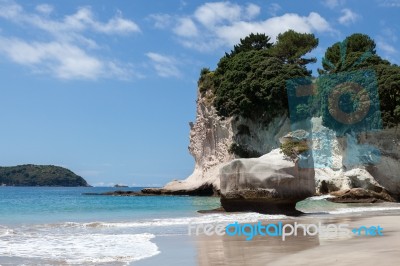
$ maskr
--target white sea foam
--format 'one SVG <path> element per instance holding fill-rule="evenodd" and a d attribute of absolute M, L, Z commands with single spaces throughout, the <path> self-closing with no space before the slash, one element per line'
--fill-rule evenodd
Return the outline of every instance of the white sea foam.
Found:
<path fill-rule="evenodd" d="M 320 200 L 330 198 L 334 198 L 334 196 L 330 195 L 322 195 L 320 196 L 316 196 L 308 198 L 308 200 Z"/>
<path fill-rule="evenodd" d="M 14 230 L 1 226 L 0 229 L 0 237 L 6 236 L 14 234 Z"/>
<path fill-rule="evenodd" d="M 67 222 L 55 224 L 41 224 L 32 226 L 14 228 L 0 227 L 0 256 L 15 256 L 27 258 L 38 258 L 61 263 L 85 265 L 89 264 L 118 262 L 127 264 L 133 261 L 153 256 L 159 253 L 158 247 L 150 241 L 155 235 L 142 232 L 153 227 L 185 226 L 191 224 L 219 223 L 236 221 L 241 222 L 256 222 L 260 220 L 288 219 L 286 215 L 266 215 L 255 213 L 219 213 L 217 214 L 208 214 L 189 217 L 154 219 L 140 220 L 121 222 L 91 222 L 87 223 Z M 140 232 L 133 232 L 129 230 L 119 230 L 121 229 L 138 228 Z M 104 228 L 112 230 L 98 230 Z"/>
<path fill-rule="evenodd" d="M 256 222 L 259 220 L 265 220 L 288 219 L 289 217 L 282 215 L 267 215 L 256 213 L 235 213 L 233 214 L 211 214 L 194 217 L 170 218 L 158 219 L 154 219 L 130 222 L 95 222 L 85 223 L 67 222 L 60 225 L 63 227 L 82 227 L 87 228 L 110 227 L 128 228 L 141 227 L 154 227 L 171 226 L 175 226 L 193 224 L 218 223 L 239 221 L 237 222 Z"/>
<path fill-rule="evenodd" d="M 147 233 L 141 234 L 119 234 L 115 235 L 99 234 L 79 234 L 81 235 L 53 234 L 48 234 L 39 234 L 28 236 L 4 236 L 0 237 L 0 256 L 15 256 L 27 258 L 37 258 L 69 264 L 92 265 L 98 263 L 113 263 L 117 262 L 125 264 L 159 254 L 158 246 L 150 241 L 155 236 Z"/>
<path fill-rule="evenodd" d="M 352 213 L 365 212 L 384 211 L 389 211 L 400 210 L 400 207 L 354 207 L 352 208 L 342 208 L 327 212 L 330 214 L 345 214 Z"/>

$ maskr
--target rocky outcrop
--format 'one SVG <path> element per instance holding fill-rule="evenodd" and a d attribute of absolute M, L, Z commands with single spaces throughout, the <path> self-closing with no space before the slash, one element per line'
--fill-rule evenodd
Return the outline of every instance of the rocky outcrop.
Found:
<path fill-rule="evenodd" d="M 327 151 L 314 153 L 314 160 L 324 162 L 331 160 L 329 165 L 324 167 L 316 167 L 316 194 L 325 194 L 339 191 L 343 193 L 355 188 L 359 188 L 380 194 L 382 190 L 386 191 L 394 200 L 400 201 L 400 131 L 393 128 L 373 132 L 360 134 L 356 136 L 349 134 L 339 138 L 335 137 L 313 139 L 313 144 L 318 143 L 319 147 L 327 146 Z M 325 130 L 324 136 L 334 136 L 334 132 L 322 127 L 320 118 L 312 118 L 314 132 Z M 371 201 L 376 197 L 371 195 Z"/>
<path fill-rule="evenodd" d="M 330 201 L 338 203 L 368 203 L 389 202 L 395 202 L 396 200 L 392 197 L 389 194 L 385 189 L 382 189 L 378 192 L 366 189 L 360 188 L 352 188 L 352 189 L 336 191 L 330 194 L 336 197 L 326 199 Z"/>
<path fill-rule="evenodd" d="M 157 188 L 146 188 L 141 190 L 141 192 L 145 194 L 160 195 L 178 195 L 199 196 L 217 196 L 220 194 L 219 193 L 212 184 L 205 183 L 197 187 L 194 187 L 189 189 L 185 188 L 181 188 L 177 185 L 173 188 L 175 189 Z M 175 185 L 180 183 L 178 182 L 186 182 L 184 181 L 173 181 Z"/>
<path fill-rule="evenodd" d="M 400 201 L 400 129 L 394 128 L 386 129 L 378 132 L 367 134 L 362 134 L 359 139 L 360 143 L 367 143 L 376 147 L 380 152 L 380 162 L 373 165 L 367 165 L 365 168 L 382 187 L 386 188 L 393 197 Z"/>
<path fill-rule="evenodd" d="M 151 188 L 147 188 L 140 192 L 135 191 L 123 190 L 111 191 L 99 193 L 87 192 L 89 193 L 82 193 L 83 195 L 98 196 L 149 196 L 170 195 L 189 195 L 187 194 L 182 192 L 182 194 L 178 194 L 180 192 L 172 193 L 169 191 L 163 191 L 162 189 L 158 188 L 155 189 Z M 206 196 L 210 196 L 213 194 L 207 194 L 209 195 L 204 195 Z"/>
<path fill-rule="evenodd" d="M 144 189 L 142 193 L 162 195 L 166 194 L 185 195 L 219 195 L 222 191 L 220 185 L 220 171 L 222 166 L 240 157 L 255 157 L 257 161 L 263 160 L 259 156 L 266 154 L 280 146 L 279 139 L 285 141 L 284 136 L 291 131 L 289 120 L 285 114 L 274 119 L 268 125 L 261 119 L 256 121 L 239 117 L 220 118 L 212 104 L 213 97 L 208 91 L 205 95 L 198 95 L 197 104 L 196 121 L 190 124 L 190 140 L 189 151 L 196 161 L 193 173 L 186 180 L 173 180 L 162 188 Z M 336 137 L 333 131 L 322 126 L 322 118 L 311 118 L 311 137 L 313 148 L 313 159 L 315 167 L 315 188 L 314 193 L 318 195 L 336 192 L 345 192 L 354 188 L 360 188 L 377 193 L 384 190 L 393 198 L 400 201 L 400 130 L 392 129 L 386 129 L 381 131 L 354 135 L 349 134 L 342 137 Z M 373 162 L 376 155 L 368 151 L 368 146 L 375 147 L 379 152 L 379 162 Z M 248 191 L 242 197 L 248 197 L 253 192 Z M 254 186 L 259 184 L 256 178 L 252 181 Z M 354 159 L 358 160 L 360 164 L 354 164 Z M 289 134 L 288 138 L 297 137 Z M 246 177 L 249 183 L 251 178 Z M 272 198 L 273 194 L 266 196 Z"/>
<path fill-rule="evenodd" d="M 197 104 L 196 120 L 195 123 L 190 123 L 190 140 L 189 151 L 195 160 L 195 165 L 193 173 L 186 180 L 175 180 L 165 185 L 160 191 L 163 193 L 180 193 L 185 192 L 190 195 L 197 191 L 201 194 L 204 194 L 198 189 L 202 187 L 207 187 L 207 191 L 210 184 L 216 191 L 219 191 L 219 182 L 218 173 L 220 165 L 233 159 L 234 155 L 230 154 L 228 151 L 233 141 L 234 135 L 232 127 L 232 119 L 222 119 L 218 116 L 214 107 L 208 102 L 207 98 L 202 97 L 198 97 Z"/>
<path fill-rule="evenodd" d="M 86 193 L 82 193 L 82 195 L 95 196 L 151 196 L 151 194 L 144 194 L 140 192 L 132 191 L 128 191 L 116 190 L 118 191 L 113 191 L 98 193 L 90 192 Z"/>
<path fill-rule="evenodd" d="M 278 149 L 274 149 L 273 151 L 259 158 L 245 159 L 236 159 L 222 167 L 220 172 L 221 188 L 221 203 L 224 209 L 228 211 L 254 211 L 262 213 L 272 213 L 295 214 L 299 212 L 294 208 L 297 202 L 314 195 L 315 189 L 314 168 L 303 168 L 298 165 L 303 161 L 306 165 L 313 165 L 312 158 L 310 154 L 297 159 L 294 161 L 288 158 Z"/>
<path fill-rule="evenodd" d="M 233 151 L 234 150 L 238 153 L 243 153 L 251 157 L 257 157 L 267 153 L 273 149 L 279 147 L 279 138 L 286 134 L 290 129 L 289 120 L 286 115 L 279 116 L 266 125 L 264 121 L 255 121 L 241 117 L 230 117 L 224 119 L 218 115 L 216 110 L 212 104 L 212 95 L 201 95 L 199 92 L 197 102 L 196 122 L 190 124 L 190 139 L 189 152 L 194 158 L 195 164 L 193 173 L 186 180 L 173 180 L 157 191 L 161 194 L 209 195 L 211 185 L 213 194 L 218 194 L 220 190 L 219 170 L 226 163 L 238 157 Z M 150 190 L 143 190 L 144 193 L 150 193 Z M 154 188 L 151 193 L 155 192 Z"/>

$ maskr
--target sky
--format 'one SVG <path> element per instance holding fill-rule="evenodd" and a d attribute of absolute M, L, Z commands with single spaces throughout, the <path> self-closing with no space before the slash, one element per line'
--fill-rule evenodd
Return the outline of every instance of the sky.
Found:
<path fill-rule="evenodd" d="M 400 17 L 400 0 L 368 0 L 272 1 L 266 0 L 217 2 L 172 0 L 165 1 L 143 0 L 92 0 L 44 1 L 0 0 L 0 125 L 0 165 L 5 166 L 24 164 L 49 164 L 63 166 L 84 177 L 93 186 L 121 184 L 132 186 L 160 186 L 173 179 L 183 179 L 190 175 L 195 163 L 188 151 L 189 139 L 189 122 L 195 120 L 197 83 L 201 67 L 215 68 L 220 58 L 249 33 L 265 33 L 274 41 L 277 35 L 290 29 L 300 32 L 314 33 L 319 39 L 319 46 L 310 54 L 319 60 L 310 67 L 314 72 L 319 67 L 326 48 L 353 33 L 366 33 L 376 41 L 378 54 L 396 64 L 400 64 Z"/>

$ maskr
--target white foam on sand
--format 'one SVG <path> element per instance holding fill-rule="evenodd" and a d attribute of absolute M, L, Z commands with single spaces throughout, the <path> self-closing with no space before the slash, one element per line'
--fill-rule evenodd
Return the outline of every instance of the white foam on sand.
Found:
<path fill-rule="evenodd" d="M 330 214 L 345 214 L 352 213 L 365 212 L 384 211 L 396 211 L 400 210 L 400 207 L 354 207 L 350 208 L 340 208 L 336 210 L 327 212 Z"/>
<path fill-rule="evenodd" d="M 288 219 L 286 215 L 265 215 L 257 213 L 213 213 L 189 217 L 154 219 L 114 222 L 67 222 L 51 224 L 43 224 L 24 226 L 17 228 L 0 227 L 0 256 L 6 256 L 41 259 L 59 264 L 68 264 L 91 265 L 98 263 L 121 263 L 128 264 L 134 261 L 154 256 L 160 253 L 156 244 L 150 241 L 156 236 L 145 231 L 152 227 L 184 226 L 190 224 L 220 223 L 227 222 L 255 222 L 262 220 Z M 128 228 L 138 228 L 142 232 L 133 232 Z M 117 229 L 119 230 L 100 230 L 104 228 Z"/>
<path fill-rule="evenodd" d="M 320 195 L 322 196 L 317 196 L 306 198 L 309 200 L 321 200 L 329 198 L 334 198 L 334 196 L 330 195 Z"/>
<path fill-rule="evenodd" d="M 14 230 L 3 226 L 0 226 L 0 237 L 6 236 L 14 234 Z"/>
<path fill-rule="evenodd" d="M 0 256 L 6 256 L 42 259 L 61 263 L 87 265 L 92 265 L 98 263 L 115 263 L 117 262 L 125 264 L 153 256 L 160 253 L 157 246 L 150 241 L 155 236 L 147 233 L 139 234 L 119 234 L 115 235 L 105 234 L 82 234 L 78 235 L 62 234 L 40 234 L 4 236 L 0 236 Z"/>
<path fill-rule="evenodd" d="M 256 222 L 260 220 L 275 220 L 288 219 L 289 217 L 282 215 L 267 215 L 256 213 L 241 213 L 227 214 L 210 214 L 193 217 L 171 218 L 158 219 L 154 219 L 130 222 L 94 222 L 86 223 L 66 222 L 61 226 L 68 227 L 82 227 L 87 228 L 110 227 L 128 228 L 141 227 L 152 227 L 156 226 L 160 227 L 165 226 L 186 225 L 191 224 L 219 223 L 228 222 Z"/>

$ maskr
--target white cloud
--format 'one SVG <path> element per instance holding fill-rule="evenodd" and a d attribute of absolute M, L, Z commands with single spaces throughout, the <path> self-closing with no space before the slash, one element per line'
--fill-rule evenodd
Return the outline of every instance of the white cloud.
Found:
<path fill-rule="evenodd" d="M 96 79 L 100 77 L 117 77 L 123 79 L 127 77 L 129 70 L 117 65 L 116 63 L 104 61 L 88 54 L 82 49 L 74 45 L 66 43 L 50 42 L 34 42 L 30 43 L 16 38 L 6 38 L 0 37 L 0 52 L 9 58 L 12 62 L 31 67 L 37 71 L 48 74 L 52 74 L 58 78 L 63 79 Z"/>
<path fill-rule="evenodd" d="M 385 29 L 384 29 L 380 32 L 384 35 L 378 35 L 376 38 L 376 42 L 378 53 L 379 54 L 381 55 L 390 62 L 398 64 L 400 59 L 400 52 L 398 48 L 397 41 L 397 37 L 395 31 L 389 28 Z"/>
<path fill-rule="evenodd" d="M 330 8 L 332 8 L 332 9 L 339 5 L 339 1 L 337 0 L 325 0 L 323 3 Z"/>
<path fill-rule="evenodd" d="M 328 7 L 328 8 L 333 9 L 340 6 L 344 5 L 345 1 L 346 0 L 323 0 L 323 4 Z"/>
<path fill-rule="evenodd" d="M 10 4 L 6 5 L 2 4 L 8 2 L 1 2 L 0 0 L 0 18 L 3 18 L 11 20 L 18 16 L 22 11 L 22 7 L 18 5 L 14 4 Z"/>
<path fill-rule="evenodd" d="M 135 23 L 129 20 L 127 20 L 119 16 L 114 18 L 113 18 L 106 23 L 104 24 L 93 21 L 92 23 L 93 27 L 96 31 L 105 33 L 110 34 L 125 34 L 133 32 L 140 32 L 140 30 L 139 26 Z"/>
<path fill-rule="evenodd" d="M 261 8 L 257 5 L 250 3 L 246 6 L 242 6 L 228 2 L 215 2 L 211 3 L 206 3 L 197 8 L 193 16 L 202 24 L 207 27 L 212 27 L 224 22 L 231 22 L 238 21 L 242 19 L 250 20 L 254 18 L 260 14 Z"/>
<path fill-rule="evenodd" d="M 46 4 L 39 4 L 41 5 L 37 5 L 35 9 L 39 12 L 43 14 L 48 15 L 53 12 L 54 9 L 53 6 Z"/>
<path fill-rule="evenodd" d="M 308 17 L 302 17 L 296 14 L 288 14 L 278 17 L 274 17 L 264 21 L 258 22 L 238 22 L 231 25 L 220 27 L 217 32 L 217 36 L 222 39 L 225 40 L 226 44 L 231 46 L 235 44 L 243 37 L 253 32 L 264 33 L 272 37 L 273 42 L 277 35 L 288 30 L 292 29 L 299 32 L 308 33 L 315 31 L 319 32 L 328 31 L 330 28 L 328 23 L 318 14 L 311 12 Z"/>
<path fill-rule="evenodd" d="M 377 40 L 377 48 L 388 54 L 397 54 L 398 52 L 395 47 L 389 44 L 383 40 L 379 40 L 378 42 Z"/>
<path fill-rule="evenodd" d="M 385 7 L 393 8 L 394 7 L 400 7 L 400 0 L 378 0 L 380 6 Z"/>
<path fill-rule="evenodd" d="M 258 6 L 254 4 L 250 3 L 250 5 L 249 3 L 245 10 L 246 16 L 248 19 L 252 19 L 256 17 L 260 14 L 261 8 Z"/>
<path fill-rule="evenodd" d="M 306 21 L 310 26 L 309 32 L 315 31 L 320 32 L 329 32 L 334 31 L 329 24 L 322 16 L 317 13 L 313 12 L 311 12 L 308 17 L 302 17 L 302 19 Z"/>
<path fill-rule="evenodd" d="M 216 2 L 212 3 L 206 3 L 196 9 L 194 16 L 200 23 L 207 27 L 213 27 L 223 22 L 230 22 L 239 21 L 241 17 L 242 11 L 241 6 L 227 2 Z"/>
<path fill-rule="evenodd" d="M 113 34 L 125 34 L 135 32 L 140 32 L 140 29 L 138 25 L 132 21 L 123 18 L 120 11 L 106 23 L 101 22 L 96 19 L 90 7 L 80 7 L 74 14 L 67 16 L 61 20 L 53 20 L 38 14 L 32 14 L 24 11 L 22 7 L 15 3 L 1 5 L 0 1 L 0 16 L 11 21 L 35 27 L 53 34 L 59 35 L 64 34 L 68 34 L 72 32 L 83 32 L 89 30 L 102 33 Z"/>
<path fill-rule="evenodd" d="M 183 0 L 180 0 L 179 10 L 180 8 L 180 10 L 184 9 L 187 5 L 187 2 Z"/>
<path fill-rule="evenodd" d="M 95 58 L 88 55 L 81 49 L 75 46 L 68 44 L 63 44 L 55 42 L 43 43 L 34 42 L 30 43 L 17 39 L 0 38 L 0 51 L 10 58 L 13 62 L 28 66 L 41 66 L 41 69 L 46 72 L 53 72 L 58 77 L 63 79 L 76 78 L 94 79 L 100 75 L 103 67 L 102 62 Z"/>
<path fill-rule="evenodd" d="M 93 184 L 92 185 L 92 186 L 97 187 L 114 187 L 116 184 L 112 182 L 107 183 L 103 182 L 98 182 Z M 96 177 L 98 176 L 93 176 Z"/>
<path fill-rule="evenodd" d="M 272 16 L 276 16 L 278 11 L 280 11 L 282 9 L 280 5 L 276 3 L 272 3 L 269 7 L 268 9 L 268 13 Z"/>
<path fill-rule="evenodd" d="M 30 13 L 26 11 L 18 4 L 12 1 L 0 1 L 0 17 L 26 29 L 35 30 L 35 29 L 48 34 L 49 40 L 45 41 L 41 40 L 35 40 L 35 37 L 25 40 L 11 36 L 0 35 L 0 53 L 4 55 L 15 63 L 31 67 L 36 72 L 51 74 L 58 78 L 65 79 L 95 79 L 103 77 L 125 79 L 129 76 L 135 76 L 129 66 L 129 64 L 121 64 L 112 59 L 108 59 L 102 58 L 93 54 L 89 54 L 89 50 L 96 49 L 100 47 L 94 39 L 85 36 L 87 31 L 110 35 L 115 34 L 119 35 L 137 32 L 140 32 L 140 28 L 132 21 L 123 18 L 120 12 L 106 22 L 102 22 L 96 19 L 90 7 L 80 7 L 74 14 L 66 16 L 61 19 L 53 19 L 48 16 L 53 10 L 52 6 L 44 4 L 36 6 L 37 13 Z"/>
<path fill-rule="evenodd" d="M 183 18 L 178 16 L 173 17 L 175 27 L 170 27 L 180 43 L 185 47 L 202 51 L 211 51 L 220 48 L 231 47 L 239 42 L 240 38 L 243 38 L 251 33 L 264 33 L 269 36 L 274 41 L 277 35 L 290 29 L 300 32 L 306 33 L 319 32 L 334 32 L 329 23 L 318 13 L 312 12 L 307 16 L 302 16 L 293 13 L 289 13 L 263 20 L 259 20 L 255 19 L 261 10 L 258 6 L 251 4 L 243 5 L 233 4 L 229 2 L 217 2 L 213 3 L 206 3 L 198 7 L 191 16 L 189 15 Z"/>
<path fill-rule="evenodd" d="M 168 56 L 159 54 L 159 53 L 150 52 L 146 54 L 149 59 L 151 60 L 154 67 L 158 75 L 162 77 L 180 77 L 181 73 L 177 67 L 178 62 L 175 58 Z"/>
<path fill-rule="evenodd" d="M 381 32 L 385 37 L 386 38 L 393 42 L 396 42 L 398 39 L 397 34 L 394 29 L 390 28 L 385 28 L 381 30 Z"/>
<path fill-rule="evenodd" d="M 180 18 L 179 20 L 178 18 L 178 23 L 176 27 L 173 29 L 174 33 L 180 36 L 187 37 L 193 37 L 198 35 L 198 31 L 196 26 L 193 21 L 189 18 Z"/>
<path fill-rule="evenodd" d="M 149 16 L 148 19 L 153 21 L 154 23 L 154 27 L 160 29 L 164 29 L 170 27 L 173 21 L 173 19 L 171 15 L 165 14 L 153 14 Z"/>
<path fill-rule="evenodd" d="M 347 8 L 341 10 L 342 16 L 338 18 L 339 23 L 345 25 L 349 25 L 356 22 L 360 17 L 360 15 L 359 15 Z"/>

